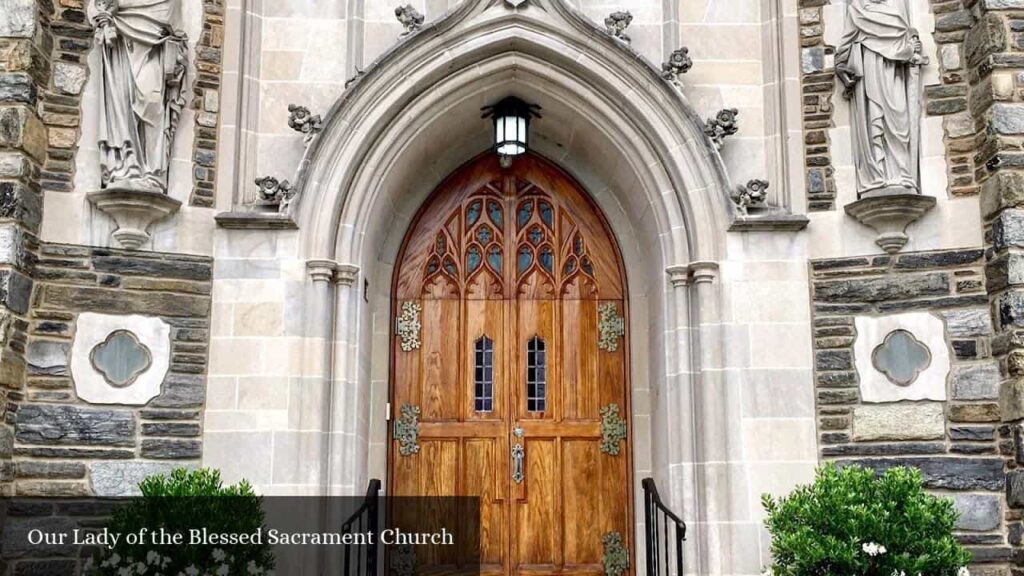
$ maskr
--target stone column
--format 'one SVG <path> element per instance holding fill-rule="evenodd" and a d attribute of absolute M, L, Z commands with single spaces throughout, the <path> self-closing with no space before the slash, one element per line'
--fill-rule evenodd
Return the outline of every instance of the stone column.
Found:
<path fill-rule="evenodd" d="M 35 0 L 11 0 L 4 3 L 0 26 L 0 218 L 3 222 L 0 226 L 0 412 L 4 416 L 0 421 L 0 495 L 8 495 L 11 490 L 13 475 L 13 437 L 11 407 L 23 398 L 26 365 L 23 352 L 25 344 L 32 287 L 30 257 L 41 220 L 42 201 L 39 180 L 47 149 L 47 133 L 40 116 L 38 95 L 49 84 L 49 30 L 39 18 L 41 7 Z"/>
<path fill-rule="evenodd" d="M 368 394 L 360 393 L 362 377 L 359 373 L 360 298 L 358 289 L 359 267 L 351 264 L 339 264 L 336 270 L 332 345 L 333 349 L 329 423 L 329 473 L 326 486 L 328 495 L 351 495 L 360 493 L 365 460 L 360 462 L 358 446 L 360 434 L 365 437 L 366 431 L 362 429 L 366 421 L 365 416 L 369 401 Z"/>
<path fill-rule="evenodd" d="M 666 270 L 671 287 L 667 295 L 671 331 L 673 335 L 666 344 L 666 373 L 669 379 L 666 384 L 667 408 L 654 413 L 662 418 L 672 418 L 673 423 L 659 422 L 656 429 L 671 430 L 665 450 L 670 470 L 671 504 L 688 524 L 694 525 L 706 521 L 702 508 L 704 487 L 697 469 L 699 428 L 696 394 L 699 379 L 694 368 L 694 333 L 691 292 L 694 288 L 690 266 L 672 266 Z M 689 538 L 684 546 L 685 563 L 692 570 L 706 563 L 698 538 Z"/>
<path fill-rule="evenodd" d="M 320 402 L 310 405 L 318 404 L 318 414 L 305 414 L 303 420 L 309 418 L 311 425 L 303 425 L 300 429 L 312 429 L 312 423 L 318 422 L 323 434 L 316 453 L 321 455 L 320 486 L 318 494 L 325 494 L 330 472 L 326 457 L 330 452 L 330 434 L 332 371 L 334 302 L 333 298 L 336 263 L 329 260 L 309 260 L 307 264 L 307 270 L 312 283 L 312 290 L 310 294 L 310 305 L 305 308 L 307 316 L 304 320 L 311 328 L 306 337 L 317 339 L 319 346 L 321 373 L 316 376 L 322 380 Z M 301 450 L 299 454 L 309 454 L 307 450 Z M 297 461 L 296 465 L 304 465 Z"/>
<path fill-rule="evenodd" d="M 1024 565 L 1024 522 L 1024 472 L 1017 469 L 1024 463 L 1024 436 L 1021 432 L 1024 419 L 1024 154 L 1020 147 L 1024 134 L 1024 99 L 1021 92 L 1024 63 L 1020 55 L 1022 21 L 1019 16 L 1024 4 L 1022 0 L 986 1 L 972 2 L 977 18 L 964 43 L 971 87 L 970 110 L 975 119 L 976 135 L 975 170 L 981 184 L 981 211 L 988 245 L 987 286 L 995 330 L 992 353 L 1000 362 L 1003 378 L 1000 390 L 1000 411 L 1004 425 L 1000 431 L 1007 466 L 1006 517 L 1009 549 L 993 561 L 1009 563 L 1014 573 Z"/>

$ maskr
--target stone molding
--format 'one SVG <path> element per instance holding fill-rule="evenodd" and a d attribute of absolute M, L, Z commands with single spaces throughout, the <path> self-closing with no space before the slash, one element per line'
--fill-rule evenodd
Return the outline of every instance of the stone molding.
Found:
<path fill-rule="evenodd" d="M 219 227 L 231 230 L 293 230 L 298 229 L 298 225 L 290 214 L 284 214 L 276 212 L 266 212 L 240 211 L 223 212 L 216 215 L 215 220 Z"/>

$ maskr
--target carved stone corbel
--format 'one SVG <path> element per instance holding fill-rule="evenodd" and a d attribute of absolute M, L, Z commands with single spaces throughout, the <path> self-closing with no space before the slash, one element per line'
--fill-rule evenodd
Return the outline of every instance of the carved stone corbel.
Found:
<path fill-rule="evenodd" d="M 936 206 L 936 198 L 912 193 L 867 197 L 847 205 L 845 209 L 846 213 L 861 223 L 874 229 L 878 233 L 876 244 L 889 254 L 896 254 L 910 241 L 905 229 L 910 225 Z"/>
<path fill-rule="evenodd" d="M 181 202 L 162 193 L 119 187 L 110 187 L 106 189 L 89 193 L 88 200 L 98 209 L 112 217 L 117 226 L 112 235 L 121 247 L 135 250 L 139 249 L 150 240 L 149 228 L 155 223 L 176 213 L 181 206 Z"/>

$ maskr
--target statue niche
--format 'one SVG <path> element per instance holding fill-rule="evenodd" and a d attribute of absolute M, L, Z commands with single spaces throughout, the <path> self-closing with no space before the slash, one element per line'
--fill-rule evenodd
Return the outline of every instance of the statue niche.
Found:
<path fill-rule="evenodd" d="M 921 85 L 921 67 L 929 62 L 922 54 L 922 46 L 918 32 L 912 27 L 907 0 L 849 0 L 845 33 L 835 57 L 836 74 L 845 87 L 844 95 L 850 102 L 854 161 L 859 198 L 897 194 L 920 193 Z"/>
<path fill-rule="evenodd" d="M 185 103 L 185 81 L 188 51 L 187 36 L 180 28 L 181 0 L 90 0 L 90 17 L 95 29 L 96 45 L 101 54 L 100 87 L 99 92 L 100 112 L 98 141 L 102 171 L 102 186 L 106 189 L 114 188 L 167 194 L 168 173 L 174 137 Z"/>

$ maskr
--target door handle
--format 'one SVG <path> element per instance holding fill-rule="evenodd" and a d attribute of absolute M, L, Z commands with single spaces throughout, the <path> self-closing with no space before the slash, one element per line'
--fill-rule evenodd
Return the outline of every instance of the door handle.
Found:
<path fill-rule="evenodd" d="M 511 454 L 512 460 L 512 479 L 517 484 L 521 484 L 525 478 L 524 469 L 525 449 L 521 440 L 524 433 L 521 427 L 517 425 L 513 431 L 513 433 L 519 440 L 513 445 Z"/>

